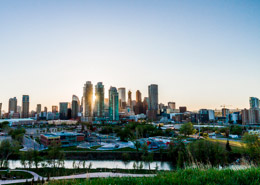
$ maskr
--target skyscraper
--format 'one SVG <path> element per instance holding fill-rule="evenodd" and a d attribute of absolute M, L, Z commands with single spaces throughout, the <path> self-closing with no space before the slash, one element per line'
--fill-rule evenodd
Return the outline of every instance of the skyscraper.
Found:
<path fill-rule="evenodd" d="M 152 120 L 156 120 L 157 115 L 158 111 L 158 85 L 154 84 L 151 84 L 148 88 L 149 101 L 148 108 L 148 118 Z"/>
<path fill-rule="evenodd" d="M 96 116 L 99 117 L 104 117 L 104 107 L 105 109 L 104 105 L 105 107 L 104 102 L 104 84 L 103 86 L 102 82 L 98 82 L 96 86 L 95 87 L 95 108 Z"/>
<path fill-rule="evenodd" d="M 46 107 L 44 107 L 44 112 L 47 113 L 48 112 L 48 108 Z"/>
<path fill-rule="evenodd" d="M 52 106 L 52 113 L 55 113 L 55 115 L 58 111 L 58 106 Z"/>
<path fill-rule="evenodd" d="M 36 111 L 37 114 L 40 114 L 41 112 L 41 104 L 37 104 Z"/>
<path fill-rule="evenodd" d="M 71 116 L 73 119 L 77 119 L 78 118 L 78 114 L 80 110 L 80 103 L 79 98 L 75 95 L 72 96 L 72 97 Z"/>
<path fill-rule="evenodd" d="M 144 110 L 142 100 L 141 93 L 138 89 L 136 92 L 136 103 L 134 107 L 134 110 L 135 114 L 140 114 L 144 113 Z"/>
<path fill-rule="evenodd" d="M 12 113 L 17 113 L 17 100 L 15 96 L 14 98 L 10 98 L 9 101 L 9 106 L 8 111 L 9 113 L 14 112 Z"/>
<path fill-rule="evenodd" d="M 110 120 L 113 120 L 118 121 L 119 119 L 119 109 L 118 94 L 117 89 L 114 87 L 110 87 L 109 92 L 109 116 Z"/>
<path fill-rule="evenodd" d="M 128 105 L 132 110 L 132 93 L 129 89 L 128 94 Z"/>
<path fill-rule="evenodd" d="M 93 86 L 91 82 L 89 81 L 87 81 L 83 88 L 83 116 L 87 122 L 88 120 L 89 122 L 89 118 L 92 117 L 93 105 L 92 107 L 93 97 Z"/>
<path fill-rule="evenodd" d="M 250 97 L 250 101 L 249 99 L 250 103 L 250 108 L 253 109 L 258 109 L 259 107 L 259 99 L 255 97 Z"/>
<path fill-rule="evenodd" d="M 118 88 L 119 100 L 119 108 L 121 109 L 125 109 L 126 103 L 126 89 L 122 87 L 120 88 Z"/>
<path fill-rule="evenodd" d="M 136 103 L 141 102 L 142 102 L 141 93 L 138 89 L 136 92 Z"/>
<path fill-rule="evenodd" d="M 68 119 L 68 110 L 70 107 L 70 103 L 66 102 L 60 102 L 60 111 L 59 109 L 60 119 L 64 120 L 67 119 Z"/>
<path fill-rule="evenodd" d="M 28 118 L 29 116 L 29 95 L 23 95 L 22 100 L 22 118 Z"/>

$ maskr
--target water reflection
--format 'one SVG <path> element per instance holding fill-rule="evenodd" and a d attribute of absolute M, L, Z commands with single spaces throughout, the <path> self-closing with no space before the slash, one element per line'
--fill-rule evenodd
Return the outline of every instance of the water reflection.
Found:
<path fill-rule="evenodd" d="M 112 160 L 114 161 L 106 160 L 91 160 L 85 161 L 85 164 L 83 164 L 83 160 L 65 160 L 64 163 L 64 167 L 67 168 L 72 169 L 76 167 L 77 168 L 83 168 L 83 166 L 88 167 L 91 162 L 91 169 L 101 168 L 116 169 L 116 168 L 123 169 L 133 169 L 142 166 L 144 167 L 141 169 L 149 169 L 149 164 L 141 161 L 138 162 L 134 161 L 125 162 L 118 160 Z M 150 163 L 150 169 L 166 170 L 171 170 L 173 169 L 172 165 L 168 162 L 155 161 Z M 25 167 L 21 164 L 20 160 L 10 160 L 9 163 L 9 168 L 12 169 Z M 50 167 L 50 165 L 45 161 L 40 163 L 39 168 L 43 166 Z M 32 165 L 32 169 L 36 166 Z"/>

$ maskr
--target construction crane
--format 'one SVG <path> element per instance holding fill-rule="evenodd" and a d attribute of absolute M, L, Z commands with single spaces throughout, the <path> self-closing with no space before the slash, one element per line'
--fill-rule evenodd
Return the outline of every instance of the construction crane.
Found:
<path fill-rule="evenodd" d="M 232 105 L 224 105 L 226 104 L 219 106 L 225 109 L 227 107 L 232 107 Z"/>

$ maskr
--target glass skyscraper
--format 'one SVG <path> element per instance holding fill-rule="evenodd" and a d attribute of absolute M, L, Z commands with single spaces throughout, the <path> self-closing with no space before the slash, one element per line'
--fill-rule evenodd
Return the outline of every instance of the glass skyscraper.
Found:
<path fill-rule="evenodd" d="M 110 120 L 118 121 L 119 119 L 119 108 L 118 93 L 116 88 L 114 87 L 110 87 L 109 92 L 109 116 Z"/>
<path fill-rule="evenodd" d="M 95 87 L 95 115 L 98 117 L 103 117 L 105 116 L 104 111 L 104 84 L 103 86 L 102 82 L 98 82 L 96 86 Z"/>

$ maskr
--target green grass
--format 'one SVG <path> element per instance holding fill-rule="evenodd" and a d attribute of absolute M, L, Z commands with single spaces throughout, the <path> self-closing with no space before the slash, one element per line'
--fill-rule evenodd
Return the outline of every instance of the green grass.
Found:
<path fill-rule="evenodd" d="M 9 171 L 11 172 L 9 173 L 5 171 L 0 171 L 0 180 L 2 176 L 3 177 L 6 177 L 8 179 L 28 179 L 33 177 L 30 173 L 24 172 Z"/>
<path fill-rule="evenodd" d="M 238 170 L 232 170 L 228 169 L 224 170 L 210 169 L 202 170 L 204 169 L 192 169 L 178 170 L 175 172 L 161 173 L 154 177 L 146 177 L 134 178 L 130 177 L 118 178 L 99 178 L 90 180 L 82 179 L 74 180 L 70 180 L 52 181 L 47 184 L 52 185 L 60 185 L 64 184 L 71 185 L 109 185 L 107 184 L 114 185 L 135 185 L 139 184 L 146 185 L 180 185 L 243 185 L 256 185 L 260 184 L 260 168 L 250 168 L 252 169 Z"/>
<path fill-rule="evenodd" d="M 231 147 L 233 152 L 239 153 L 243 153 L 243 149 L 245 145 L 244 143 L 237 141 L 229 141 L 229 143 Z M 213 142 L 217 142 L 224 147 L 226 147 L 226 145 L 227 141 L 225 140 L 211 139 L 209 138 L 208 140 Z"/>

